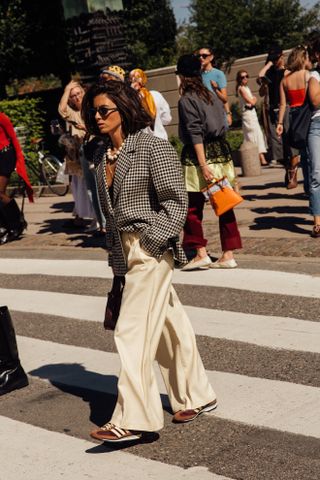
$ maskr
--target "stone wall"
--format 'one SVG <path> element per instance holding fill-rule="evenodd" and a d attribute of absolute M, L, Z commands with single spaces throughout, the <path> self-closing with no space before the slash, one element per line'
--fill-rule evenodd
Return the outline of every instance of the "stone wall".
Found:
<path fill-rule="evenodd" d="M 148 88 L 160 91 L 169 103 L 171 110 L 173 119 L 171 125 L 167 127 L 168 135 L 177 135 L 178 129 L 178 120 L 177 105 L 179 97 L 177 78 L 175 74 L 176 66 L 171 66 L 168 67 L 146 71 L 148 78 Z M 236 75 L 241 68 L 249 72 L 249 85 L 252 91 L 256 95 L 258 95 L 258 86 L 256 82 L 256 78 L 260 69 L 264 66 L 266 58 L 266 54 L 256 56 L 239 59 L 234 62 L 229 70 L 225 72 L 227 76 L 228 86 L 228 96 L 230 104 L 237 102 L 239 101 L 235 95 Z M 290 50 L 285 51 L 286 56 Z"/>

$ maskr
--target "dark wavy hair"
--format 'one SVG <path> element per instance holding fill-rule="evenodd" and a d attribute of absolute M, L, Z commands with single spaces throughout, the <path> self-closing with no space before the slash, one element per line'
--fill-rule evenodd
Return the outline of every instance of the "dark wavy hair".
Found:
<path fill-rule="evenodd" d="M 187 93 L 194 93 L 208 104 L 214 104 L 214 97 L 211 91 L 208 90 L 203 84 L 201 76 L 187 77 L 181 76 L 180 78 L 181 82 L 179 88 L 179 92 L 181 96 L 185 95 Z"/>
<path fill-rule="evenodd" d="M 82 102 L 82 109 L 81 113 L 87 130 L 90 134 L 98 136 L 101 135 L 100 131 L 96 123 L 95 117 L 92 113 L 94 98 L 100 95 L 106 95 L 116 105 L 120 115 L 122 123 L 122 127 L 124 135 L 132 134 L 149 126 L 153 127 L 153 119 L 143 107 L 139 93 L 126 83 L 112 80 L 103 84 L 99 83 L 91 86 L 86 93 Z"/>
<path fill-rule="evenodd" d="M 237 97 L 238 95 L 238 89 L 242 82 L 242 77 L 241 79 L 242 73 L 244 73 L 248 74 L 247 70 L 243 69 L 241 70 L 239 70 L 236 75 L 236 87 L 235 92 Z"/>

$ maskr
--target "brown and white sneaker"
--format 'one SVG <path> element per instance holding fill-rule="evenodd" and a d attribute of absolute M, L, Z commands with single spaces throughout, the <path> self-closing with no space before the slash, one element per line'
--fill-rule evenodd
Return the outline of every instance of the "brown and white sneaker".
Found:
<path fill-rule="evenodd" d="M 217 399 L 216 399 L 204 406 L 198 408 L 185 410 L 181 410 L 175 413 L 172 420 L 175 423 L 185 423 L 190 422 L 194 420 L 200 415 L 203 413 L 208 412 L 217 408 L 218 404 L 217 403 Z"/>
<path fill-rule="evenodd" d="M 91 432 L 90 436 L 95 439 L 101 440 L 101 441 L 114 443 L 127 442 L 141 439 L 143 433 L 141 432 L 132 431 L 118 427 L 111 423 L 107 423 L 98 429 Z"/>

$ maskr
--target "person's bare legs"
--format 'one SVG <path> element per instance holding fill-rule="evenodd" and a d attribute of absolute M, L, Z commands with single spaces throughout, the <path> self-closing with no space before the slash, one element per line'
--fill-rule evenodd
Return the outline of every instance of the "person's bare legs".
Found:
<path fill-rule="evenodd" d="M 220 262 L 220 261 L 222 262 L 234 259 L 233 251 L 231 250 L 226 250 L 228 251 L 223 251 L 221 256 L 218 261 Z"/>
<path fill-rule="evenodd" d="M 265 158 L 264 153 L 260 153 L 259 155 L 260 163 L 263 167 L 264 166 L 268 165 L 268 163 Z"/>
<path fill-rule="evenodd" d="M 197 261 L 207 257 L 208 255 L 206 248 L 207 247 L 200 247 L 196 249 L 197 253 L 195 257 L 194 256 L 194 261 Z"/>
<path fill-rule="evenodd" d="M 298 166 L 300 162 L 300 157 L 299 155 L 297 156 L 293 156 L 290 160 L 289 164 L 289 168 L 287 170 L 287 189 L 289 189 L 296 188 L 298 184 L 297 179 L 297 174 Z"/>

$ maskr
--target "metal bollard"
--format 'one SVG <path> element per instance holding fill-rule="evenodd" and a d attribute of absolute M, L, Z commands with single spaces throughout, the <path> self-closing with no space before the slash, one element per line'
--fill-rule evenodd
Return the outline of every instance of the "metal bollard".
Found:
<path fill-rule="evenodd" d="M 258 146 L 254 143 L 248 141 L 244 141 L 239 149 L 240 163 L 242 171 L 242 176 L 257 176 L 261 175 L 261 167 L 260 163 L 259 156 Z"/>

